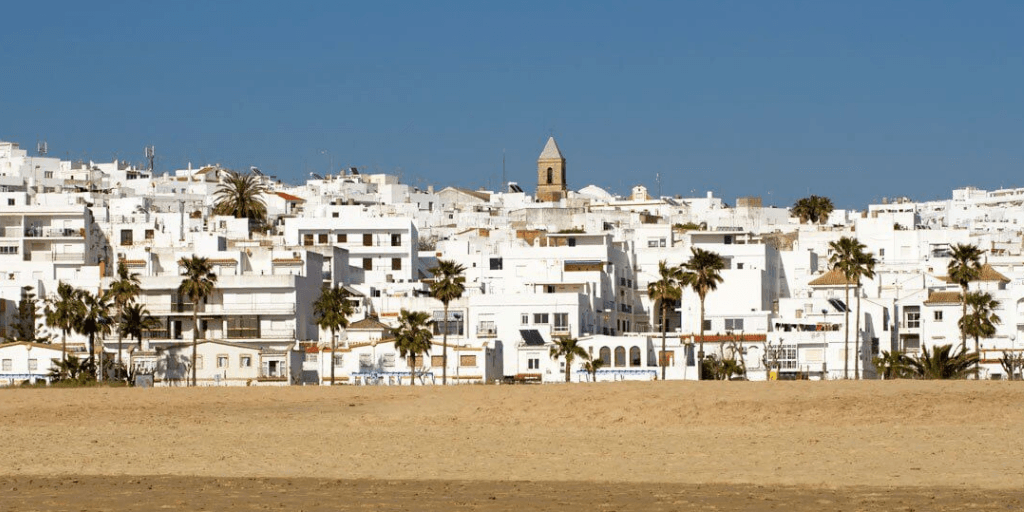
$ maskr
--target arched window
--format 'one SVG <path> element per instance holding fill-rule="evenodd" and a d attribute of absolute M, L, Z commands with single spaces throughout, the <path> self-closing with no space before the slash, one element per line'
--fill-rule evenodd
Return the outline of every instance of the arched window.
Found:
<path fill-rule="evenodd" d="M 553 169 L 549 167 L 547 170 L 546 175 L 546 184 L 552 184 L 553 182 Z"/>
<path fill-rule="evenodd" d="M 611 350 L 607 347 L 602 347 L 599 352 L 599 359 L 603 362 L 604 366 L 609 366 L 611 362 Z"/>
<path fill-rule="evenodd" d="M 641 353 L 639 347 L 634 346 L 630 350 L 630 366 L 635 367 L 641 366 Z"/>
<path fill-rule="evenodd" d="M 626 367 L 626 352 L 624 347 L 615 347 L 615 356 L 614 367 Z"/>

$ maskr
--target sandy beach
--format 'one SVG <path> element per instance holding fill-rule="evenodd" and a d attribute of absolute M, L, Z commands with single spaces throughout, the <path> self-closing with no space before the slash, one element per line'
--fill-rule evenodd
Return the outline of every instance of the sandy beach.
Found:
<path fill-rule="evenodd" d="M 670 382 L 527 386 L 139 389 L 0 389 L 0 441 L 6 449 L 0 469 L 0 510 L 128 510 L 147 502 L 170 509 L 259 509 L 268 504 L 294 509 L 539 510 L 575 509 L 652 510 L 722 509 L 869 510 L 1018 509 L 1024 505 L 1024 386 L 1013 382 Z"/>

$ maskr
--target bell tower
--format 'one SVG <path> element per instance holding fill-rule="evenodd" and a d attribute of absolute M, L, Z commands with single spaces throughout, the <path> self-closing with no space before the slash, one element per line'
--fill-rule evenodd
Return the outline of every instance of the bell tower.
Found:
<path fill-rule="evenodd" d="M 566 197 L 566 179 L 565 160 L 556 143 L 554 138 L 550 137 L 538 159 L 538 182 L 536 196 L 537 201 L 546 202 L 556 202 Z"/>

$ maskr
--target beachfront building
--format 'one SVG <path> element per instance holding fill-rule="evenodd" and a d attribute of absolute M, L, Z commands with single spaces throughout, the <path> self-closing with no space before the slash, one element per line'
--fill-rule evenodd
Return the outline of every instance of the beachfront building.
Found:
<path fill-rule="evenodd" d="M 300 383 L 302 353 L 290 349 L 278 350 L 220 340 L 207 339 L 197 342 L 195 364 L 197 386 L 249 386 L 258 385 L 281 386 Z M 152 375 L 156 386 L 188 386 L 191 380 L 193 362 L 192 353 L 193 347 L 191 343 L 178 343 L 160 346 L 154 350 L 131 350 L 130 363 L 136 373 Z"/>
<path fill-rule="evenodd" d="M 52 371 L 63 358 L 59 345 L 44 344 L 20 341 L 0 344 L 0 386 L 11 386 L 23 383 L 34 384 L 38 382 L 50 382 Z"/>

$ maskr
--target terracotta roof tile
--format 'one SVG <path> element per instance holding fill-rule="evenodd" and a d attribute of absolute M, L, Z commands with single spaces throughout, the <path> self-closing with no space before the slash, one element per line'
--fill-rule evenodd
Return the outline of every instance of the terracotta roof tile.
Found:
<path fill-rule="evenodd" d="M 848 284 L 852 285 L 856 284 L 846 279 L 844 274 L 838 270 L 833 269 L 808 283 L 811 286 L 844 286 Z"/>

